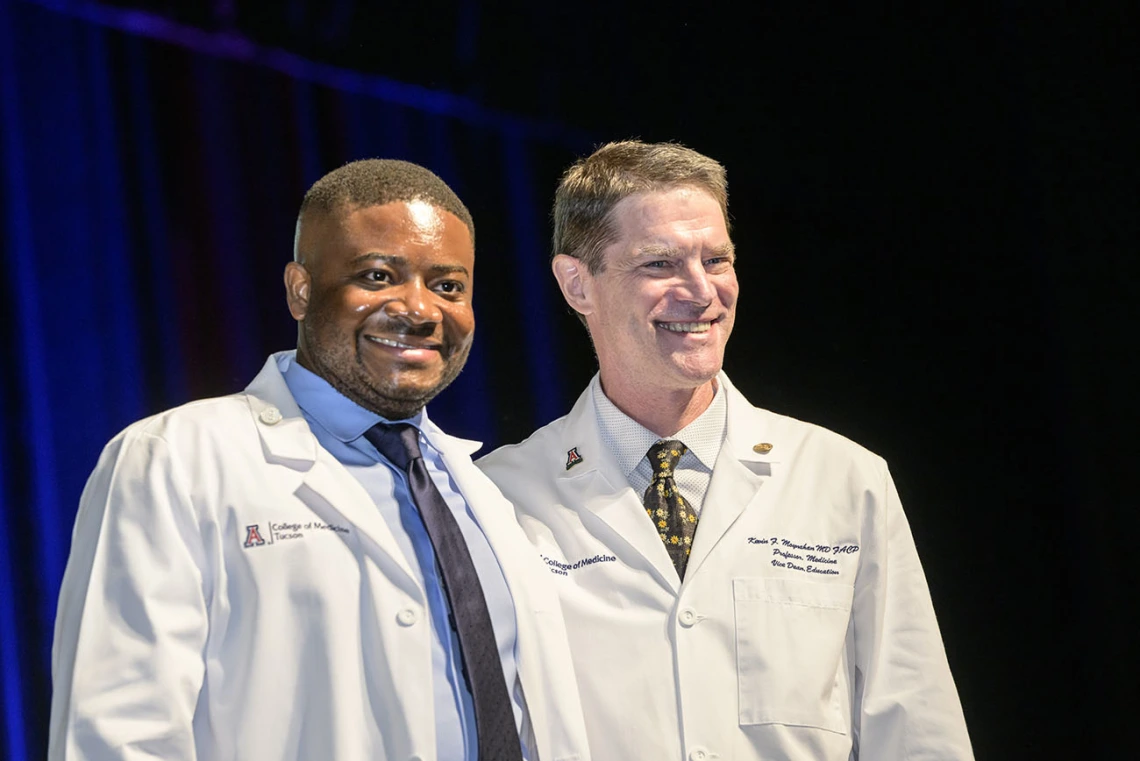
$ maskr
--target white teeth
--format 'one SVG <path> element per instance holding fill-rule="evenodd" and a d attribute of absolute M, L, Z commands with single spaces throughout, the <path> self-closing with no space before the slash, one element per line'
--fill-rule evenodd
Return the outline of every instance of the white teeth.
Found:
<path fill-rule="evenodd" d="M 708 321 L 702 322 L 678 323 L 657 323 L 663 328 L 672 332 L 687 333 L 702 333 L 707 332 L 710 328 L 712 323 Z"/>
<path fill-rule="evenodd" d="M 411 345 L 399 342 L 392 339 L 374 336 L 367 336 L 368 339 L 378 343 L 396 348 L 405 349 L 422 349 L 433 348 L 431 347 L 419 346 Z"/>

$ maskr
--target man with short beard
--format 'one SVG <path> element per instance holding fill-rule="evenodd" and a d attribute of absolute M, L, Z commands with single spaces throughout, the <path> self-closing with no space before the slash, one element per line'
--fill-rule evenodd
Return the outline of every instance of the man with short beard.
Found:
<path fill-rule="evenodd" d="M 285 268 L 286 300 L 299 325 L 298 350 L 273 354 L 244 393 L 196 402 L 137 422 L 108 444 L 82 496 L 59 605 L 53 656 L 54 694 L 49 758 L 280 759 L 587 759 L 583 722 L 561 617 L 546 570 L 515 522 L 511 506 L 469 460 L 478 443 L 449 438 L 430 421 L 424 406 L 459 375 L 471 347 L 474 234 L 470 213 L 445 183 L 423 167 L 399 161 L 373 160 L 350 163 L 316 182 L 302 201 L 293 260 Z"/>

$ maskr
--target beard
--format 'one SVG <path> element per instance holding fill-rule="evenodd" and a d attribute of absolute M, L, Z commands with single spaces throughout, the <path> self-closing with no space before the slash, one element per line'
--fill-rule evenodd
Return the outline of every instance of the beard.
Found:
<path fill-rule="evenodd" d="M 334 389 L 360 406 L 391 421 L 409 418 L 415 415 L 457 378 L 466 363 L 471 347 L 471 336 L 458 343 L 446 343 L 440 350 L 444 364 L 436 380 L 428 385 L 414 380 L 416 370 L 412 368 L 401 370 L 395 367 L 383 377 L 369 371 L 361 353 L 362 329 L 351 335 L 329 334 L 332 326 L 322 325 L 318 319 L 301 323 L 302 340 L 297 355 L 299 363 L 329 383 Z"/>

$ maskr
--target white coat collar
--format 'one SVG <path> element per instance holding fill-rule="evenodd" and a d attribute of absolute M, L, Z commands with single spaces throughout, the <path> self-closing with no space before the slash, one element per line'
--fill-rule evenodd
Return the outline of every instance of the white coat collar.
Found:
<path fill-rule="evenodd" d="M 245 391 L 254 425 L 258 431 L 267 461 L 283 465 L 299 473 L 300 485 L 309 489 L 356 527 L 365 537 L 386 554 L 394 566 L 400 569 L 408 584 L 414 584 L 411 568 L 371 498 L 357 480 L 351 476 L 337 460 L 320 446 L 292 395 L 278 367 L 278 355 L 272 355 Z M 488 522 L 486 489 L 490 488 L 502 503 L 493 506 L 509 514 L 511 508 L 480 472 L 475 471 L 469 456 L 482 446 L 481 442 L 464 439 L 446 434 L 425 417 L 425 433 L 432 445 L 440 452 L 449 472 L 482 525 Z M 415 586 L 420 596 L 424 593 Z"/>
<path fill-rule="evenodd" d="M 562 439 L 553 455 L 564 460 L 563 467 L 556 469 L 558 480 L 580 477 L 587 473 L 601 473 L 611 484 L 620 485 L 628 480 L 602 438 L 595 413 L 595 393 L 600 393 L 600 385 L 592 381 L 582 393 L 565 419 L 566 423 L 562 430 Z"/>
<path fill-rule="evenodd" d="M 578 505 L 598 518 L 613 535 L 612 541 L 624 543 L 641 558 L 644 570 L 653 575 L 661 585 L 675 593 L 679 585 L 676 573 L 656 531 L 646 517 L 639 498 L 629 486 L 628 479 L 602 438 L 595 413 L 594 389 L 598 386 L 592 382 L 581 395 L 567 416 L 550 453 L 557 486 L 568 493 L 567 503 Z"/>
<path fill-rule="evenodd" d="M 423 600 L 425 596 L 389 528 L 363 486 L 345 470 L 342 464 L 320 446 L 292 396 L 277 365 L 277 356 L 272 355 L 244 392 L 255 427 L 258 432 L 267 462 L 283 465 L 297 473 L 298 479 L 295 494 L 319 514 L 332 511 L 356 528 L 362 539 L 362 549 L 388 570 L 391 578 L 413 597 Z"/>
<path fill-rule="evenodd" d="M 254 424 L 261 437 L 267 459 L 286 464 L 300 470 L 307 470 L 316 461 L 319 446 L 291 393 L 277 365 L 277 355 L 271 355 L 257 375 L 245 390 Z"/>
<path fill-rule="evenodd" d="M 745 463 L 782 463 L 789 452 L 790 441 L 781 442 L 772 424 L 775 416 L 752 405 L 731 383 L 723 370 L 718 376 L 718 382 L 724 385 L 727 395 L 727 427 L 725 447 L 721 452 L 728 451 L 737 459 Z"/>
<path fill-rule="evenodd" d="M 592 381 L 582 393 L 565 419 L 559 450 L 565 453 L 565 465 L 557 470 L 557 479 L 573 478 L 586 472 L 599 471 L 609 478 L 615 473 L 623 479 L 624 475 L 616 464 L 601 436 L 594 411 L 595 405 L 594 393 L 600 393 L 600 385 Z M 740 461 L 748 463 L 781 463 L 785 454 L 771 429 L 771 415 L 751 405 L 722 371 L 716 377 L 727 394 L 727 424 L 726 439 L 721 455 L 727 451 Z"/>
<path fill-rule="evenodd" d="M 609 526 L 614 533 L 642 555 L 660 582 L 676 593 L 679 589 L 678 580 L 667 553 L 651 523 L 645 518 L 639 497 L 629 487 L 627 478 L 603 441 L 597 423 L 593 396 L 599 385 L 591 382 L 566 417 L 555 456 L 565 458 L 565 463 L 556 469 L 556 480 L 575 491 L 581 504 Z M 707 556 L 756 497 L 766 477 L 773 475 L 773 468 L 782 462 L 786 453 L 772 430 L 773 416 L 752 406 L 721 371 L 717 378 L 727 392 L 727 427 L 726 438 L 714 469 L 686 577 L 694 575 Z"/>

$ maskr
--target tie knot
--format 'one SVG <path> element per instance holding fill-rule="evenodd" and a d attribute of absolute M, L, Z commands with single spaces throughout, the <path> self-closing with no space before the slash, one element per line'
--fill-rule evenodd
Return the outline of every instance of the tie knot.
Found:
<path fill-rule="evenodd" d="M 365 438 L 373 444 L 380 454 L 402 470 L 407 471 L 410 462 L 422 456 L 418 440 L 418 429 L 408 423 L 378 423 L 364 433 Z"/>
<path fill-rule="evenodd" d="M 653 469 L 653 480 L 657 480 L 665 478 L 673 478 L 674 470 L 682 455 L 687 451 L 687 447 L 681 442 L 677 440 L 662 440 L 654 444 L 647 453 L 647 457 Z"/>

